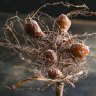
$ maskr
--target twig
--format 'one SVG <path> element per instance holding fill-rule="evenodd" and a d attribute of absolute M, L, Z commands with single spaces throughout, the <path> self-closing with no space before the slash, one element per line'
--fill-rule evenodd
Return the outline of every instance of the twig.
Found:
<path fill-rule="evenodd" d="M 56 96 L 63 96 L 64 92 L 63 94 L 64 87 L 64 83 L 62 82 L 63 83 L 59 82 L 57 83 L 56 84 Z"/>
<path fill-rule="evenodd" d="M 40 81 L 48 82 L 59 83 L 57 82 L 62 83 L 63 83 L 74 77 L 79 76 L 83 74 L 83 71 L 82 71 L 78 72 L 78 73 L 73 75 L 69 75 L 63 79 L 49 79 L 42 77 L 30 77 L 19 82 L 17 82 L 14 86 L 13 84 L 13 88 L 16 88 L 21 86 L 28 82 L 33 81 L 37 81 L 35 80 Z M 67 83 L 68 83 L 68 82 L 67 81 Z"/>

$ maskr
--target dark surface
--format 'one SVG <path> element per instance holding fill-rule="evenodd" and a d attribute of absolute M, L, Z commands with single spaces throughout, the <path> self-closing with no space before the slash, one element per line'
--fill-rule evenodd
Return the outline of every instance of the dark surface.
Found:
<path fill-rule="evenodd" d="M 18 65 L 22 63 L 21 59 L 11 50 L 1 47 L 0 48 L 0 96 L 55 96 L 54 89 L 53 89 L 50 87 L 43 92 L 37 91 L 21 90 L 20 92 L 20 90 L 16 92 L 17 91 L 13 91 L 8 89 L 4 87 L 5 85 L 10 84 L 8 85 L 15 84 L 12 82 L 15 82 L 22 78 L 24 78 L 26 74 L 25 74 L 24 70 L 14 68 L 14 65 Z M 65 95 L 63 96 L 96 96 L 96 60 L 94 58 L 90 58 L 89 62 L 88 60 L 89 68 L 89 74 L 87 78 L 83 80 L 81 80 L 77 83 L 76 84 L 76 88 L 68 87 L 70 88 L 65 88 L 64 93 L 65 91 Z M 71 29 L 70 29 L 72 34 L 84 34 L 86 32 L 90 33 L 95 32 L 96 32 L 96 22 L 91 21 L 77 20 L 73 20 L 72 23 Z M 93 49 L 96 48 L 96 36 L 94 36 L 90 37 L 87 41 L 86 44 L 89 45 L 91 52 L 94 52 L 92 53 L 96 54 L 96 50 Z M 1 34 L 3 31 L 2 29 L 5 21 L 6 19 L 12 16 L 14 16 L 14 14 L 8 14 L 0 13 L 0 30 Z M 20 15 L 24 17 L 26 15 Z M 36 82 L 35 84 L 37 84 Z"/>

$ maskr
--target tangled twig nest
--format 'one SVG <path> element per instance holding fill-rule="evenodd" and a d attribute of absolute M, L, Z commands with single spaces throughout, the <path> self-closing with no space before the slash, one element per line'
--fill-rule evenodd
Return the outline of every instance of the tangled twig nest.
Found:
<path fill-rule="evenodd" d="M 64 85 L 68 84 L 74 87 L 74 82 L 77 82 L 79 78 L 84 77 L 86 77 L 88 72 L 88 67 L 86 63 L 86 59 L 89 54 L 90 54 L 88 46 L 84 44 L 83 40 L 81 40 L 79 39 L 79 35 L 73 35 L 68 32 L 69 29 L 71 25 L 71 20 L 67 17 L 73 12 L 68 13 L 67 15 L 63 14 L 59 15 L 56 19 L 52 17 L 47 14 L 40 12 L 37 9 L 37 11 L 34 15 L 30 14 L 23 20 L 17 16 L 12 17 L 7 20 L 4 29 L 4 37 L 0 45 L 11 48 L 12 49 L 19 55 L 22 60 L 24 60 L 28 65 L 28 63 L 31 64 L 31 69 L 33 76 L 26 78 L 26 79 L 16 83 L 13 87 L 14 88 L 20 87 L 21 86 L 26 83 L 26 82 L 35 80 L 39 80 L 43 82 L 56 83 L 56 84 L 60 83 L 61 85 L 62 81 Z M 52 30 L 50 30 L 43 19 L 42 21 L 42 15 L 49 17 L 48 22 L 52 21 Z M 66 3 L 60 2 L 60 4 L 66 5 L 68 8 L 68 4 L 71 6 L 75 6 L 68 3 Z M 18 27 L 16 30 L 16 26 L 18 26 L 18 23 L 21 31 L 22 32 L 18 32 Z M 76 6 L 81 8 L 84 7 L 84 11 L 85 10 L 88 8 L 85 6 Z M 74 13 L 74 11 L 72 15 L 76 14 L 81 14 L 80 12 Z M 86 37 L 88 35 L 87 33 Z M 51 4 L 46 4 L 49 5 Z"/>

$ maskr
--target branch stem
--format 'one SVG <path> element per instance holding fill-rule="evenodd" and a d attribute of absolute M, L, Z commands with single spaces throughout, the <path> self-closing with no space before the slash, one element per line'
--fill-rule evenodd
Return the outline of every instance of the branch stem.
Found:
<path fill-rule="evenodd" d="M 62 82 L 57 82 L 56 85 L 56 96 L 63 96 L 64 83 Z"/>

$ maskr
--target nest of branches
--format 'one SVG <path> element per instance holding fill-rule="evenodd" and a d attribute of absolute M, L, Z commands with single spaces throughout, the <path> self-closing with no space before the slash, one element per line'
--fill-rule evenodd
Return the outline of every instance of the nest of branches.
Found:
<path fill-rule="evenodd" d="M 68 7 L 72 6 L 74 7 L 78 7 L 83 8 L 79 11 L 73 11 L 65 15 L 66 14 L 62 14 L 60 15 L 56 18 L 54 18 L 45 13 L 41 12 L 40 11 L 41 8 L 46 7 L 46 5 L 52 5 L 51 4 L 47 4 L 43 6 L 36 11 L 36 12 L 32 14 L 28 14 L 28 15 L 26 18 L 22 19 L 19 17 L 17 15 L 11 18 L 7 19 L 7 20 L 4 27 L 4 33 L 2 37 L 2 41 L 0 43 L 1 46 L 4 46 L 13 49 L 20 57 L 20 58 L 26 62 L 26 64 L 29 64 L 32 74 L 30 77 L 26 78 L 25 79 L 14 84 L 13 88 L 16 88 L 23 85 L 24 84 L 29 81 L 38 80 L 42 81 L 43 82 L 49 82 L 50 84 L 59 82 L 63 82 L 65 85 L 68 84 L 72 85 L 74 88 L 74 82 L 77 82 L 79 78 L 82 78 L 87 76 L 88 70 L 88 66 L 86 63 L 86 59 L 89 54 L 90 54 L 89 47 L 86 45 L 85 45 L 84 41 L 80 39 L 80 37 L 85 36 L 91 35 L 92 34 L 77 35 L 73 35 L 70 33 L 68 31 L 71 25 L 71 20 L 68 18 L 74 15 L 81 14 L 86 15 L 84 16 L 89 15 L 88 9 L 85 5 L 81 6 L 77 6 L 69 4 L 69 3 L 60 2 L 54 4 L 53 5 L 60 4 L 64 4 L 63 5 Z M 51 26 L 49 27 L 48 23 L 50 23 L 51 21 Z M 90 15 L 93 14 L 91 11 Z M 85 9 L 85 14 L 84 12 Z M 47 18 L 47 23 L 46 21 Z"/>

